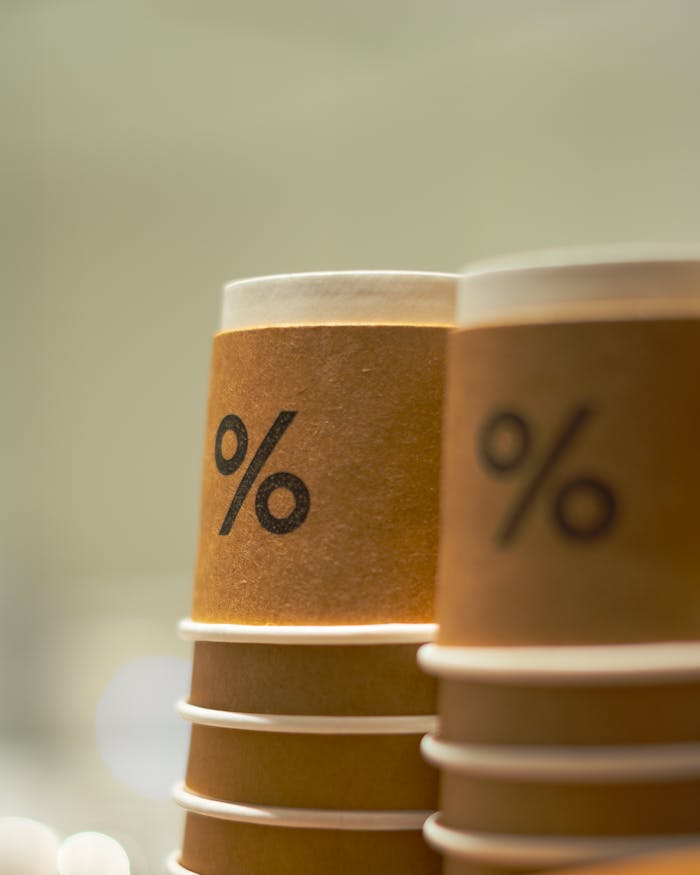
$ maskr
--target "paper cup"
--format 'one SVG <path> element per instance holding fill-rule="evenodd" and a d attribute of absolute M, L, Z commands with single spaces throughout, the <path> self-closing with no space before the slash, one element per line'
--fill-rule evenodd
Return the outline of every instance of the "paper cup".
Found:
<path fill-rule="evenodd" d="M 186 784 L 190 790 L 200 795 L 247 804 L 310 808 L 378 810 L 435 809 L 437 805 L 437 773 L 424 762 L 420 753 L 420 734 L 388 735 L 332 735 L 262 732 L 198 725 L 193 725 L 192 730 Z"/>
<path fill-rule="evenodd" d="M 425 845 L 420 830 L 400 831 L 382 830 L 378 831 L 290 828 L 226 821 L 190 813 L 187 815 L 180 864 L 198 875 L 229 875 L 240 872 L 251 875 L 327 875 L 331 872 L 341 872 L 345 875 L 440 875 L 440 857 Z"/>
<path fill-rule="evenodd" d="M 446 855 L 443 860 L 442 875 L 528 875 L 535 872 L 542 872 L 542 868 L 538 866 L 536 870 L 531 866 L 522 867 L 520 866 L 504 866 L 459 859 Z"/>
<path fill-rule="evenodd" d="M 201 707 L 236 712 L 311 715 L 419 715 L 434 714 L 436 709 L 436 683 L 420 670 L 416 662 L 417 644 L 338 645 L 218 643 L 199 641 L 194 645 L 193 668 L 190 702 Z"/>
<path fill-rule="evenodd" d="M 460 875 L 491 875 L 490 866 L 494 875 L 508 875 L 512 872 L 543 871 L 648 853 L 665 853 L 698 842 L 700 838 L 697 834 L 685 836 L 652 836 L 588 837 L 535 835 L 529 836 L 459 831 L 444 824 L 442 815 L 435 814 L 427 820 L 424 827 L 424 836 L 431 846 L 445 855 L 445 870 Z"/>
<path fill-rule="evenodd" d="M 700 846 L 696 844 L 693 847 L 667 853 L 655 853 L 632 857 L 627 859 L 592 865 L 577 869 L 576 874 L 568 869 L 566 875 L 696 875 L 700 869 Z M 557 870 L 553 875 L 564 875 L 563 870 Z"/>
<path fill-rule="evenodd" d="M 694 414 L 700 353 L 700 257 L 691 260 L 625 259 L 563 259 L 559 263 L 473 270 L 460 280 L 458 329 L 450 336 L 446 405 L 438 596 L 439 644 L 483 646 L 554 645 L 700 640 L 699 541 L 697 535 L 697 497 L 700 492 L 700 418 Z"/>
<path fill-rule="evenodd" d="M 570 747 L 564 746 L 510 746 L 498 744 L 482 745 L 454 743 L 428 734 L 421 740 L 421 750 L 426 760 L 444 771 L 468 776 L 501 780 L 546 783 L 608 784 L 612 782 L 630 783 L 656 781 L 681 781 L 700 778 L 700 744 L 691 744 Z"/>
<path fill-rule="evenodd" d="M 651 685 L 629 684 L 593 686 L 583 685 L 567 686 L 559 685 L 537 686 L 526 684 L 469 682 L 441 680 L 439 688 L 440 736 L 449 741 L 500 745 L 596 745 L 674 743 L 688 743 L 700 739 L 700 681 L 660 683 Z"/>
<path fill-rule="evenodd" d="M 452 275 L 364 272 L 259 278 L 230 284 L 225 291 L 224 326 L 214 341 L 204 459 L 202 513 L 192 616 L 195 621 L 255 625 L 325 625 L 433 622 L 438 529 L 438 486 L 446 338 L 453 314 L 455 279 Z"/>
<path fill-rule="evenodd" d="M 681 835 L 700 832 L 700 778 L 697 774 L 686 779 L 616 781 L 602 782 L 519 780 L 492 779 L 445 771 L 441 773 L 440 793 L 441 820 L 446 826 L 469 831 L 534 835 L 568 836 Z"/>

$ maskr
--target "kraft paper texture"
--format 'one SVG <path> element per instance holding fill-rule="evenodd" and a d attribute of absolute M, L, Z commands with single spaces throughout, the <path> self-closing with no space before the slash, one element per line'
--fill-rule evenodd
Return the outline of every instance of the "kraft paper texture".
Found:
<path fill-rule="evenodd" d="M 192 683 L 190 702 L 201 707 L 249 713 L 323 715 L 389 715 L 434 714 L 436 710 L 436 682 L 421 671 L 416 663 L 417 644 L 340 646 L 240 644 L 197 642 L 194 647 Z"/>
<path fill-rule="evenodd" d="M 307 808 L 380 810 L 435 810 L 437 806 L 437 772 L 423 761 L 419 747 L 421 735 L 329 735 L 261 732 L 193 725 L 186 782 L 188 788 L 201 795 L 244 804 Z"/>
<path fill-rule="evenodd" d="M 561 869 L 551 872 L 551 875 L 696 875 L 700 870 L 700 844 L 694 849 L 688 849 L 666 853 L 655 853 L 626 860 L 603 863 L 578 868 L 574 871 Z"/>
<path fill-rule="evenodd" d="M 700 738 L 700 682 L 645 685 L 547 687 L 477 683 L 442 680 L 439 685 L 440 737 L 446 740 L 469 743 L 518 745 L 624 745 L 698 742 Z"/>
<path fill-rule="evenodd" d="M 445 856 L 443 864 L 442 875 L 530 875 L 530 873 L 541 872 L 541 868 L 534 869 L 530 867 L 525 868 L 521 867 L 499 866 L 454 858 L 449 856 Z M 569 873 L 569 875 L 574 875 L 574 873 Z"/>
<path fill-rule="evenodd" d="M 254 624 L 355 624 L 389 622 L 433 622 L 437 542 L 440 433 L 447 327 L 362 326 L 277 327 L 223 332 L 214 338 L 208 417 L 205 442 L 200 539 L 192 617 L 197 621 Z"/>
<path fill-rule="evenodd" d="M 189 813 L 186 818 L 185 832 L 181 860 L 182 866 L 202 875 L 314 875 L 412 875 L 440 875 L 440 858 L 424 842 L 420 831 L 368 831 L 304 829 L 254 825 L 220 820 Z"/>
<path fill-rule="evenodd" d="M 474 645 L 605 643 L 700 639 L 700 538 L 698 534 L 698 496 L 700 492 L 700 426 L 698 376 L 700 369 L 700 319 L 530 325 L 460 330 L 451 335 L 446 409 L 438 609 L 440 643 Z"/>
<path fill-rule="evenodd" d="M 600 783 L 567 783 L 511 782 L 503 780 L 480 778 L 444 771 L 441 775 L 440 798 L 441 821 L 447 826 L 479 832 L 544 835 L 614 836 L 692 834 L 700 832 L 700 780 L 696 777 L 688 780 Z"/>

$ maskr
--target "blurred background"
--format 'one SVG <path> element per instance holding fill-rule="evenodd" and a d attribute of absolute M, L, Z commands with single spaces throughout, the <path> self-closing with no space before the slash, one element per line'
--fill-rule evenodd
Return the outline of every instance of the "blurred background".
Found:
<path fill-rule="evenodd" d="M 469 259 L 527 248 L 612 241 L 697 239 L 700 229 L 699 170 L 700 6 L 692 0 L 435 0 L 424 2 L 289 0 L 0 0 L 1 193 L 0 442 L 0 815 L 34 816 L 64 833 L 93 828 L 117 837 L 130 852 L 133 875 L 155 875 L 180 838 L 181 816 L 168 798 L 169 786 L 183 774 L 188 735 L 171 706 L 187 690 L 189 648 L 176 638 L 175 622 L 189 611 L 196 536 L 210 337 L 217 324 L 222 283 L 254 274 L 322 269 L 385 268 L 456 270 Z"/>

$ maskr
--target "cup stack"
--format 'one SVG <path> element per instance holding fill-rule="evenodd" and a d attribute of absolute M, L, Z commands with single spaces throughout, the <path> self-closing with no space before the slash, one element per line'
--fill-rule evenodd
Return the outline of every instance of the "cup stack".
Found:
<path fill-rule="evenodd" d="M 187 810 L 183 847 L 168 861 L 169 872 L 205 875 L 313 875 L 330 872 L 423 875 L 439 871 L 440 859 L 422 840 L 421 826 L 437 804 L 436 774 L 420 757 L 420 738 L 434 723 L 436 683 L 418 670 L 415 652 L 434 635 L 434 579 L 437 556 L 440 432 L 447 330 L 453 319 L 455 277 L 442 274 L 362 272 L 270 277 L 233 283 L 225 289 L 223 327 L 214 342 L 204 466 L 200 541 L 192 617 L 179 625 L 182 636 L 195 642 L 191 694 L 178 710 L 193 724 L 187 773 L 174 798 Z"/>
<path fill-rule="evenodd" d="M 460 280 L 456 329 L 449 341 L 437 606 L 438 636 L 419 653 L 424 670 L 439 678 L 439 729 L 424 740 L 424 755 L 441 770 L 440 813 L 426 821 L 425 838 L 445 856 L 444 875 L 512 875 L 700 842 L 700 542 L 698 520 L 700 422 L 697 381 L 700 370 L 700 259 L 637 257 L 588 259 L 575 258 L 471 270 Z"/>

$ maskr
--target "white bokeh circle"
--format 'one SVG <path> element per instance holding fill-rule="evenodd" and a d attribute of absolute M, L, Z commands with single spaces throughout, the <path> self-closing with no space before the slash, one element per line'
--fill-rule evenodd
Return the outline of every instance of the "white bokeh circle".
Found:
<path fill-rule="evenodd" d="M 43 823 L 25 817 L 1 817 L 0 822 L 0 875 L 56 875 L 56 857 L 60 841 L 55 831 Z"/>
<path fill-rule="evenodd" d="M 117 779 L 141 796 L 153 799 L 168 799 L 173 785 L 183 774 L 186 762 L 189 729 L 175 713 L 175 702 L 190 690 L 191 661 L 171 656 L 148 655 L 129 662 L 119 670 L 106 687 L 98 703 L 96 713 L 96 731 L 97 743 L 104 762 Z"/>
<path fill-rule="evenodd" d="M 130 863 L 125 849 L 114 839 L 102 833 L 96 832 L 82 832 L 66 838 L 57 852 L 57 875 L 94 875 L 98 872 L 102 875 L 130 875 Z"/>

